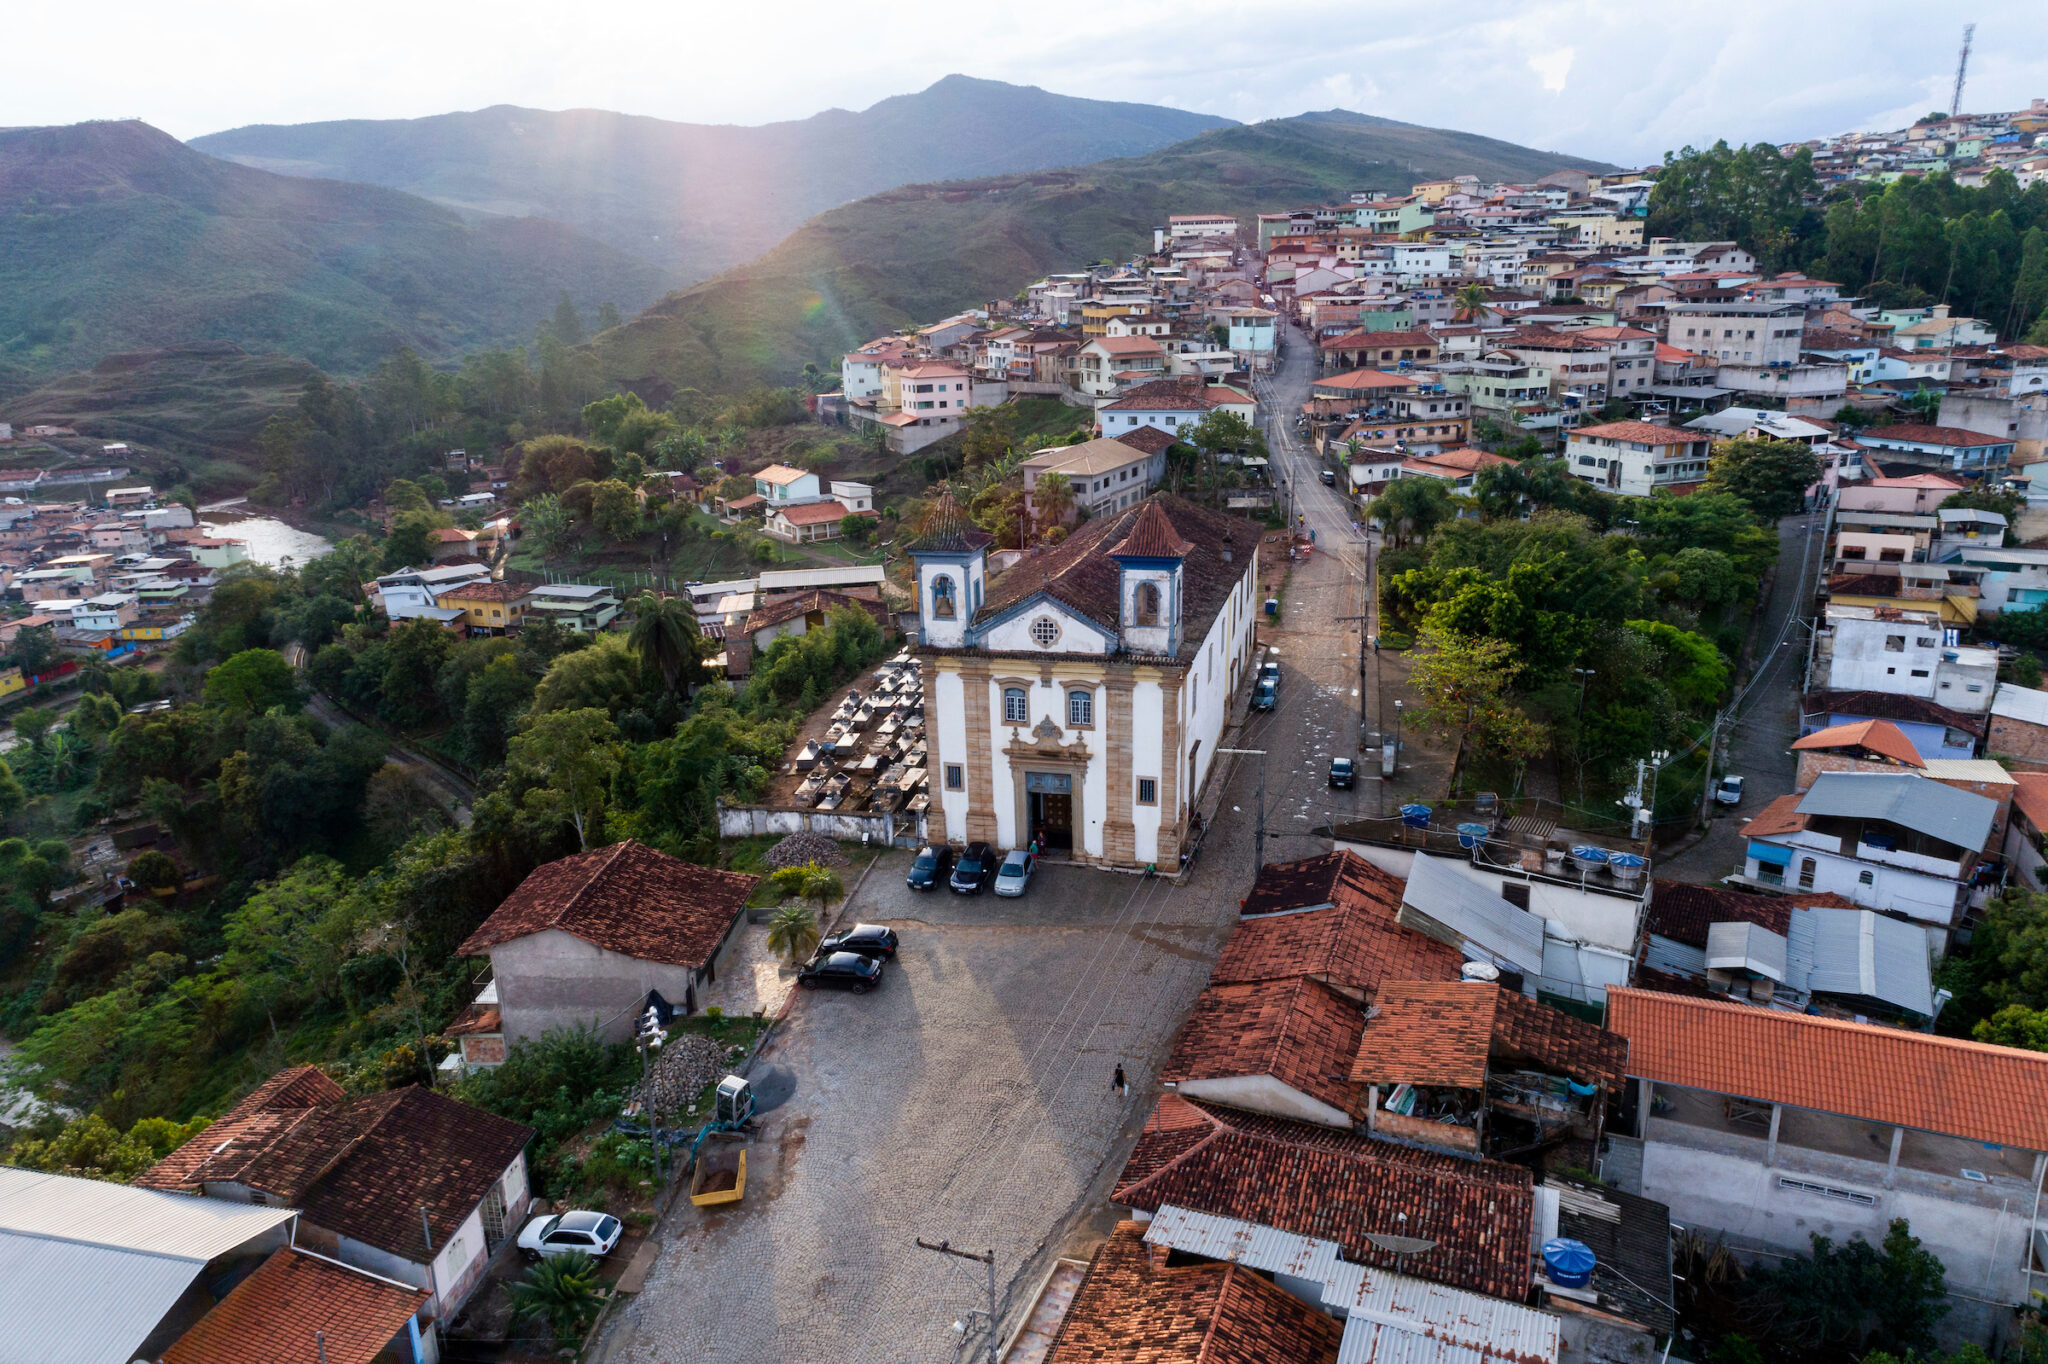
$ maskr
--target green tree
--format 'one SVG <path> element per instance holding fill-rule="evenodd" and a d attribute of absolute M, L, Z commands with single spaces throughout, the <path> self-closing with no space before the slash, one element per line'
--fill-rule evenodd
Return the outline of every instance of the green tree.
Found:
<path fill-rule="evenodd" d="M 9 1162 L 22 1168 L 119 1183 L 129 1182 L 211 1125 L 209 1118 L 199 1117 L 183 1123 L 161 1118 L 145 1118 L 137 1121 L 125 1134 L 96 1113 L 73 1119 L 52 1139 L 19 1141 L 9 1154 Z"/>
<path fill-rule="evenodd" d="M 641 677 L 659 675 L 670 693 L 699 683 L 702 673 L 697 645 L 700 636 L 693 608 L 686 597 L 662 598 L 649 591 L 633 599 L 630 606 L 635 618 L 627 643 L 639 657 Z"/>
<path fill-rule="evenodd" d="M 637 535 L 640 529 L 640 506 L 635 490 L 626 483 L 618 480 L 606 480 L 595 485 L 591 496 L 592 522 L 599 533 L 615 543 L 625 542 Z"/>
<path fill-rule="evenodd" d="M 518 518 L 522 535 L 530 536 L 542 556 L 550 558 L 559 556 L 568 546 L 572 528 L 571 519 L 556 493 L 544 493 L 529 500 L 521 507 Z"/>
<path fill-rule="evenodd" d="M 20 668 L 24 674 L 33 676 L 46 672 L 61 661 L 61 649 L 56 639 L 54 626 L 42 625 L 17 629 L 8 659 L 12 665 Z"/>
<path fill-rule="evenodd" d="M 445 519 L 428 511 L 411 510 L 402 512 L 396 517 L 382 547 L 382 563 L 385 572 L 394 572 L 408 567 L 423 566 L 431 562 L 436 533 Z"/>
<path fill-rule="evenodd" d="M 237 653 L 209 671 L 204 686 L 205 702 L 212 707 L 257 716 L 279 705 L 296 711 L 300 698 L 296 675 L 280 653 L 269 649 L 247 649 Z"/>
<path fill-rule="evenodd" d="M 993 463 L 1009 453 L 1013 443 L 1016 410 L 1005 404 L 974 407 L 967 414 L 961 439 L 962 460 L 969 467 Z"/>
<path fill-rule="evenodd" d="M 383 496 L 387 508 L 393 512 L 417 511 L 432 514 L 435 508 L 427 493 L 419 484 L 407 479 L 395 479 L 386 486 Z"/>
<path fill-rule="evenodd" d="M 1974 1040 L 1995 1045 L 2048 1052 L 2048 1010 L 2031 1008 L 2020 1004 L 2012 1004 L 1999 1009 L 1988 1018 L 1978 1021 L 1970 1031 Z"/>
<path fill-rule="evenodd" d="M 1940 510 L 1959 509 L 1991 512 L 2005 517 L 2010 525 L 2015 524 L 2026 503 L 2019 492 L 2001 490 L 1988 484 L 1981 484 L 1950 494 L 1939 505 Z M 1991 542 L 1994 548 L 1999 542 Z"/>
<path fill-rule="evenodd" d="M 614 717 L 635 705 L 645 680 L 640 664 L 640 654 L 627 636 L 607 632 L 591 646 L 561 655 L 551 664 L 535 690 L 532 709 L 536 715 L 594 708 Z"/>
<path fill-rule="evenodd" d="M 769 877 L 768 886 L 786 898 L 802 898 L 816 900 L 820 917 L 828 903 L 844 894 L 844 887 L 838 875 L 830 869 L 813 862 L 799 866 L 780 868 Z"/>
<path fill-rule="evenodd" d="M 808 959 L 821 941 L 817 914 L 806 905 L 792 903 L 784 906 L 773 916 L 768 927 L 767 943 L 771 951 L 778 953 L 793 963 Z M 789 868 L 784 871 L 801 871 L 796 868 Z"/>
<path fill-rule="evenodd" d="M 11 768 L 4 760 L 0 760 L 0 820 L 7 819 L 18 813 L 27 803 L 27 795 Z"/>
<path fill-rule="evenodd" d="M 510 740 L 507 773 L 524 789 L 520 802 L 528 814 L 546 823 L 566 823 L 574 828 L 583 851 L 592 847 L 592 836 L 602 824 L 610 785 L 622 766 L 623 749 L 610 716 L 600 709 L 587 708 L 536 715 L 525 731 Z"/>
<path fill-rule="evenodd" d="M 528 1269 L 523 1278 L 508 1285 L 507 1292 L 514 1319 L 537 1319 L 546 1323 L 558 1345 L 568 1346 L 579 1341 L 595 1322 L 603 1304 L 603 1286 L 595 1261 L 582 1252 L 572 1252 L 543 1259 Z"/>
<path fill-rule="evenodd" d="M 564 347 L 580 346 L 586 338 L 585 325 L 567 290 L 563 290 L 560 294 L 549 325 L 554 340 Z"/>
<path fill-rule="evenodd" d="M 1420 724 L 1464 743 L 1475 740 L 1479 752 L 1521 763 L 1543 751 L 1544 730 L 1512 700 L 1512 683 L 1521 669 L 1512 643 L 1428 628 L 1422 632 L 1410 682 L 1420 701 L 1415 714 Z"/>
<path fill-rule="evenodd" d="M 1439 527 L 1456 517 L 1456 506 L 1443 480 L 1430 477 L 1396 479 L 1373 501 L 1370 515 L 1393 534 L 1397 545 L 1407 545 L 1412 540 L 1425 545 Z"/>
<path fill-rule="evenodd" d="M 179 867 L 171 857 L 159 850 L 149 849 L 132 859 L 127 868 L 127 876 L 138 885 L 149 890 L 175 889 L 182 879 Z"/>
<path fill-rule="evenodd" d="M 1819 481 L 1821 474 L 1820 460 L 1810 447 L 1800 442 L 1746 437 L 1717 443 L 1712 450 L 1704 492 L 1727 493 L 1739 499 L 1765 520 L 1775 520 L 1801 510 L 1807 489 Z"/>
<path fill-rule="evenodd" d="M 1486 286 L 1475 281 L 1460 287 L 1454 297 L 1454 304 L 1459 314 L 1466 318 L 1476 320 L 1488 303 L 1488 290 Z"/>
<path fill-rule="evenodd" d="M 14 714 L 12 723 L 15 734 L 33 753 L 40 753 L 45 744 L 47 737 L 61 717 L 61 713 L 53 708 L 27 707 Z"/>
<path fill-rule="evenodd" d="M 1825 1236 L 1813 1235 L 1811 1255 L 1790 1257 L 1777 1268 L 1758 1277 L 1759 1285 L 1779 1306 L 1774 1337 L 1810 1358 L 1820 1355 L 1847 1360 L 1877 1348 L 1902 1355 L 1931 1349 L 1934 1328 L 1948 1311 L 1943 1263 L 1912 1236 L 1906 1219 L 1894 1219 L 1878 1248 L 1860 1238 L 1838 1245 Z"/>

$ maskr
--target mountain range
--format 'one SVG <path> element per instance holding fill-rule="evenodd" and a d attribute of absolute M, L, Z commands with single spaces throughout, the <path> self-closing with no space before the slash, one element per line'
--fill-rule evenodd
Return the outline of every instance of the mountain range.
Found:
<path fill-rule="evenodd" d="M 887 98 L 861 112 L 832 109 L 804 119 L 751 127 L 694 124 L 595 110 L 548 111 L 508 106 L 415 119 L 250 126 L 196 138 L 189 145 L 215 156 L 279 174 L 357 181 L 408 191 L 472 216 L 547 217 L 693 282 L 753 258 L 820 211 L 902 184 L 1043 169 L 1144 153 L 1179 142 L 1230 120 L 1165 107 L 1064 97 L 1039 89 L 953 75 L 915 94 Z"/>
<path fill-rule="evenodd" d="M 640 315 L 594 339 L 605 374 L 657 400 L 675 385 L 718 391 L 795 379 L 807 359 L 832 367 L 840 353 L 880 333 L 1009 296 L 1046 272 L 1149 249 L 1152 229 L 1173 213 L 1220 212 L 1242 219 L 1360 191 L 1403 192 L 1417 180 L 1471 173 L 1486 181 L 1523 181 L 1566 166 L 1605 171 L 1603 164 L 1486 138 L 1337 110 L 1214 130 L 1148 154 L 1059 170 L 896 188 L 820 214 L 757 260 L 664 298 Z"/>
<path fill-rule="evenodd" d="M 280 176 L 218 160 L 140 122 L 99 123 L 0 131 L 0 393 L 21 390 L 43 376 L 90 365 L 104 355 L 206 340 L 298 356 L 332 372 L 360 373 L 402 345 L 434 361 L 477 346 L 529 339 L 565 289 L 586 311 L 607 300 L 630 313 L 657 297 L 670 278 L 657 268 L 549 219 L 470 218 L 415 196 L 376 186 Z"/>

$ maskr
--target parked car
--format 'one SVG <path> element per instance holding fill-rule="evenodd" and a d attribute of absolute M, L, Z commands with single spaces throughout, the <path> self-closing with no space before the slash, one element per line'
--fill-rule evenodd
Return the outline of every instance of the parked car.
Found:
<path fill-rule="evenodd" d="M 826 938 L 819 943 L 818 956 L 844 951 L 889 961 L 896 953 L 900 942 L 894 930 L 882 925 L 858 924 Z"/>
<path fill-rule="evenodd" d="M 948 844 L 928 845 L 921 849 L 906 879 L 907 886 L 913 890 L 924 891 L 932 889 L 945 880 L 953 859 L 953 851 Z"/>
<path fill-rule="evenodd" d="M 593 1211 L 568 1211 L 563 1213 L 542 1214 L 529 1219 L 517 1238 L 517 1247 L 528 1259 L 542 1259 L 573 1253 L 583 1253 L 599 1259 L 613 1250 L 623 1232 L 622 1224 L 616 1217 Z"/>
<path fill-rule="evenodd" d="M 977 894 L 986 888 L 995 875 L 997 860 L 995 851 L 987 842 L 973 842 L 962 853 L 949 879 L 950 890 L 962 894 Z"/>
<path fill-rule="evenodd" d="M 1355 782 L 1355 765 L 1353 759 L 1340 757 L 1331 759 L 1327 784 L 1332 788 L 1353 789 Z"/>
<path fill-rule="evenodd" d="M 850 951 L 839 951 L 828 954 L 821 952 L 799 969 L 797 983 L 807 989 L 829 986 L 848 988 L 855 994 L 862 994 L 881 983 L 883 964 L 880 959 Z"/>
<path fill-rule="evenodd" d="M 1035 856 L 1029 849 L 1015 849 L 1006 854 L 996 875 L 994 883 L 994 893 L 999 896 L 1013 897 L 1022 895 L 1035 869 Z"/>
<path fill-rule="evenodd" d="M 1714 792 L 1714 800 L 1718 803 L 1733 807 L 1740 804 L 1744 788 L 1744 780 L 1742 776 L 1729 774 L 1723 777 Z"/>
<path fill-rule="evenodd" d="M 1255 711 L 1273 711 L 1277 705 L 1277 678 L 1269 677 L 1261 677 L 1256 684 L 1251 703 L 1251 709 Z"/>
<path fill-rule="evenodd" d="M 1277 683 L 1280 676 L 1280 666 L 1276 658 L 1269 657 L 1261 662 L 1258 672 L 1258 679 L 1263 680 L 1270 679 Z"/>
<path fill-rule="evenodd" d="M 1320 478 L 1322 483 L 1326 486 L 1334 486 L 1336 481 L 1336 474 L 1334 470 L 1329 468 L 1325 468 L 1320 471 Z"/>

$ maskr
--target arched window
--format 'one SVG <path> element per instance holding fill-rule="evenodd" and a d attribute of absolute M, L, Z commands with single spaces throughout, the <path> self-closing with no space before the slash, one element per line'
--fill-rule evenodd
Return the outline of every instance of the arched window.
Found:
<path fill-rule="evenodd" d="M 1141 626 L 1157 626 L 1160 621 L 1160 593 L 1156 583 L 1141 583 L 1136 587 L 1134 605 L 1134 623 Z"/>
<path fill-rule="evenodd" d="M 937 619 L 950 620 L 955 618 L 956 612 L 954 597 L 954 580 L 948 575 L 941 574 L 934 577 L 932 581 L 932 614 Z"/>
<path fill-rule="evenodd" d="M 1003 690 L 1003 711 L 1005 723 L 1017 724 L 1026 722 L 1028 718 L 1028 709 L 1026 693 L 1022 688 L 1009 687 Z"/>
<path fill-rule="evenodd" d="M 1091 692 L 1083 690 L 1073 690 L 1068 693 L 1069 725 L 1076 727 L 1092 726 L 1093 697 Z"/>
<path fill-rule="evenodd" d="M 1817 869 L 1816 859 L 1810 857 L 1802 859 L 1798 880 L 1799 889 L 1812 889 L 1815 885 Z"/>

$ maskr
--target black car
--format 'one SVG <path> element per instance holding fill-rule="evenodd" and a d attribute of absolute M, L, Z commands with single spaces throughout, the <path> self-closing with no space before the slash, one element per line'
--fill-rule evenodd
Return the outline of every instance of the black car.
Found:
<path fill-rule="evenodd" d="M 1353 759 L 1340 757 L 1331 759 L 1328 777 L 1328 783 L 1331 788 L 1339 788 L 1350 789 L 1354 787 L 1355 779 L 1355 765 Z"/>
<path fill-rule="evenodd" d="M 824 956 L 839 952 L 848 952 L 885 960 L 892 959 L 898 949 L 898 935 L 891 929 L 882 925 L 857 924 L 851 928 L 827 937 L 819 944 L 818 955 Z"/>
<path fill-rule="evenodd" d="M 827 954 L 823 952 L 812 958 L 798 973 L 798 984 L 807 989 L 815 989 L 822 985 L 849 988 L 856 994 L 861 994 L 880 984 L 884 965 L 879 959 L 854 952 L 842 951 Z"/>
<path fill-rule="evenodd" d="M 945 880 L 953 859 L 953 851 L 949 845 L 928 845 L 921 849 L 906 879 L 909 889 L 923 891 L 932 889 Z"/>
<path fill-rule="evenodd" d="M 991 883 L 996 872 L 999 859 L 991 845 L 985 842 L 969 843 L 952 872 L 949 882 L 950 889 L 961 894 L 978 894 Z"/>

